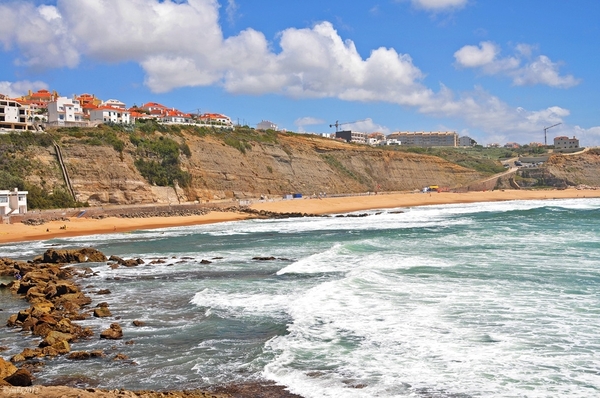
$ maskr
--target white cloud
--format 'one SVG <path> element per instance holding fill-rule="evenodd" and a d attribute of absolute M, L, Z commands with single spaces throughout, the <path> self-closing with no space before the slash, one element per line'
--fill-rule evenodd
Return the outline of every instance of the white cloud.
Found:
<path fill-rule="evenodd" d="M 451 9 L 459 9 L 464 7 L 468 2 L 468 0 L 411 0 L 413 6 L 424 9 L 430 11 L 439 11 Z"/>
<path fill-rule="evenodd" d="M 220 26 L 217 0 L 190 0 L 183 2 L 148 0 L 58 0 L 56 6 L 36 6 L 28 1 L 13 1 L 0 5 L 0 41 L 6 49 L 18 48 L 21 59 L 16 61 L 31 67 L 76 67 L 83 56 L 103 62 L 138 62 L 146 73 L 145 82 L 153 92 L 165 92 L 180 87 L 221 85 L 226 91 L 236 94 L 277 94 L 295 98 L 336 98 L 349 101 L 381 101 L 415 108 L 425 114 L 466 120 L 469 125 L 489 133 L 512 134 L 517 132 L 529 135 L 552 122 L 562 122 L 568 111 L 554 106 L 537 112 L 516 109 L 478 88 L 474 92 L 456 94 L 443 86 L 437 93 L 423 84 L 424 75 L 407 54 L 401 54 L 391 48 L 376 48 L 365 59 L 359 54 L 352 40 L 344 40 L 329 22 L 321 22 L 310 28 L 289 28 L 279 33 L 276 47 L 260 32 L 249 28 L 234 36 L 224 37 Z M 546 84 L 557 87 L 566 87 L 578 83 L 572 76 L 560 76 L 557 65 L 543 55 L 524 65 L 523 61 L 529 60 L 535 48 L 527 45 L 518 45 L 514 57 L 500 57 L 500 48 L 492 42 L 483 42 L 478 46 L 466 46 L 455 53 L 456 63 L 460 67 L 478 68 L 489 74 L 504 74 L 511 77 L 516 84 Z M 429 10 L 439 10 L 461 7 L 468 3 L 464 0 L 421 0 L 413 3 Z M 386 131 L 385 127 L 376 125 L 371 121 L 371 125 L 355 126 L 366 131 Z"/>
<path fill-rule="evenodd" d="M 10 81 L 0 81 L 0 94 L 4 94 L 11 98 L 19 97 L 28 93 L 28 90 L 36 91 L 42 89 L 48 89 L 48 85 L 46 83 L 39 81 L 26 81 L 8 82 Z"/>
<path fill-rule="evenodd" d="M 326 121 L 322 119 L 308 116 L 306 117 L 299 118 L 294 121 L 295 126 L 300 126 L 315 125 L 322 124 L 326 123 Z"/>
<path fill-rule="evenodd" d="M 484 73 L 490 75 L 495 75 L 499 74 L 511 77 L 515 86 L 540 84 L 560 88 L 568 88 L 577 85 L 580 81 L 571 75 L 561 76 L 559 72 L 559 65 L 552 62 L 546 55 L 540 55 L 532 61 L 530 60 L 535 47 L 525 44 L 520 44 L 515 47 L 516 52 L 515 56 L 502 58 L 498 57 L 500 50 L 499 46 L 491 42 L 481 42 L 478 46 L 466 45 L 454 53 L 457 67 L 478 68 Z"/>
<path fill-rule="evenodd" d="M 228 3 L 226 9 L 226 11 L 228 22 L 233 25 L 237 16 L 237 12 L 239 7 L 237 4 L 235 0 L 228 0 Z"/>

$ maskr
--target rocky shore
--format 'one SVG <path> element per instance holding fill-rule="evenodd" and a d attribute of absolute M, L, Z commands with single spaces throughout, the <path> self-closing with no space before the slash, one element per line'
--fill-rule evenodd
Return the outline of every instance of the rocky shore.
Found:
<path fill-rule="evenodd" d="M 74 350 L 80 340 L 96 338 L 120 341 L 124 337 L 121 325 L 115 322 L 99 333 L 89 328 L 82 327 L 76 322 L 91 316 L 98 317 L 112 316 L 108 302 L 103 302 L 90 309 L 92 299 L 84 293 L 76 282 L 95 275 L 91 268 L 68 266 L 88 262 L 106 262 L 110 267 L 135 266 L 144 262 L 140 259 L 124 259 L 114 256 L 109 257 L 94 248 L 63 250 L 51 249 L 29 261 L 17 261 L 7 258 L 0 258 L 0 276 L 15 278 L 9 283 L 0 283 L 0 289 L 7 289 L 28 303 L 28 307 L 10 315 L 6 327 L 15 328 L 40 339 L 36 347 L 28 347 L 8 359 L 0 357 L 0 395 L 26 398 L 43 396 L 48 398 L 59 397 L 143 397 L 220 398 L 231 397 L 300 398 L 281 387 L 264 381 L 239 385 L 217 386 L 211 391 L 142 391 L 104 390 L 95 388 L 79 389 L 66 386 L 41 386 L 35 384 L 35 374 L 38 368 L 44 365 L 44 361 L 61 355 L 72 361 L 123 361 L 135 366 L 135 360 L 123 354 L 99 350 L 87 352 Z M 95 294 L 108 294 L 111 292 L 100 289 Z M 6 351 L 9 347 L 0 347 L 0 351 Z"/>

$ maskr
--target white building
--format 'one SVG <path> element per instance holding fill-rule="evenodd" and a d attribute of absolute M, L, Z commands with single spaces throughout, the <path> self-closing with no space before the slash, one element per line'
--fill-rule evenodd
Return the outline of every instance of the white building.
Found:
<path fill-rule="evenodd" d="M 402 145 L 411 146 L 427 147 L 444 146 L 456 147 L 458 144 L 458 134 L 455 132 L 448 132 L 396 132 L 387 136 L 387 139 L 396 139 L 400 141 Z"/>
<path fill-rule="evenodd" d="M 0 94 L 0 129 L 11 130 L 35 130 L 35 129 L 32 123 L 32 117 L 30 107 L 8 98 Z"/>
<path fill-rule="evenodd" d="M 263 120 L 259 123 L 258 123 L 256 128 L 259 130 L 271 130 L 278 131 L 278 127 L 276 124 L 266 120 Z"/>
<path fill-rule="evenodd" d="M 105 106 L 117 108 L 124 110 L 126 109 L 126 104 L 121 101 L 114 99 L 110 99 L 100 103 L 99 107 L 103 107 Z"/>
<path fill-rule="evenodd" d="M 54 101 L 48 103 L 48 121 L 50 125 L 69 126 L 77 126 L 85 123 L 83 117 L 83 111 L 79 101 L 67 98 L 68 97 L 59 97 Z"/>
<path fill-rule="evenodd" d="M 121 124 L 131 124 L 131 115 L 128 110 L 111 106 L 101 106 L 94 109 L 90 109 L 90 122 L 100 121 L 101 122 L 109 122 Z"/>
<path fill-rule="evenodd" d="M 391 138 L 388 139 L 380 141 L 379 145 L 382 146 L 388 146 L 401 145 L 401 141 L 397 139 Z"/>
<path fill-rule="evenodd" d="M 27 191 L 19 191 L 16 187 L 13 191 L 5 190 L 0 190 L 0 216 L 15 214 L 23 214 L 27 213 Z"/>

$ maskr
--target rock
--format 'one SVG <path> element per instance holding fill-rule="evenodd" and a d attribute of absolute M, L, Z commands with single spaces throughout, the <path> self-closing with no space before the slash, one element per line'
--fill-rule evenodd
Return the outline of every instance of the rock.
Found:
<path fill-rule="evenodd" d="M 276 258 L 271 256 L 269 257 L 253 257 L 252 260 L 265 261 L 277 260 L 276 259 Z"/>
<path fill-rule="evenodd" d="M 58 355 L 62 355 L 66 354 L 70 352 L 70 347 L 69 343 L 65 340 L 61 340 L 52 345 L 51 348 L 57 351 Z"/>
<path fill-rule="evenodd" d="M 53 346 L 57 343 L 64 341 L 68 342 L 72 341 L 74 338 L 73 334 L 64 333 L 57 331 L 51 331 L 44 339 L 39 345 L 39 347 Z"/>
<path fill-rule="evenodd" d="M 110 325 L 109 329 L 106 330 L 102 332 L 100 338 L 109 339 L 122 339 L 123 335 L 122 329 L 119 324 L 115 323 L 114 323 Z"/>
<path fill-rule="evenodd" d="M 74 360 L 81 360 L 88 359 L 92 357 L 91 353 L 86 351 L 77 351 L 70 353 L 67 357 L 67 359 Z"/>
<path fill-rule="evenodd" d="M 15 373 L 3 379 L 13 386 L 26 387 L 32 385 L 32 377 L 29 371 L 25 369 L 18 369 Z"/>
<path fill-rule="evenodd" d="M 119 353 L 113 357 L 113 360 L 127 360 L 130 358 L 126 355 L 121 353 Z"/>
<path fill-rule="evenodd" d="M 121 264 L 124 260 L 121 258 L 115 255 L 111 255 L 108 259 L 108 261 L 113 261 L 119 264 Z"/>
<path fill-rule="evenodd" d="M 112 314 L 108 308 L 109 307 L 97 307 L 99 308 L 95 308 L 93 313 L 94 317 L 107 317 L 112 316 Z"/>
<path fill-rule="evenodd" d="M 111 294 L 111 291 L 108 289 L 102 289 L 97 292 L 96 293 L 96 294 L 101 295 Z"/>
<path fill-rule="evenodd" d="M 211 264 L 212 262 L 208 260 L 203 259 L 199 262 L 202 264 Z"/>
<path fill-rule="evenodd" d="M 107 261 L 107 258 L 103 253 L 96 249 L 92 248 L 82 248 L 84 249 L 80 249 L 80 253 L 84 254 L 87 258 L 86 262 L 103 262 Z"/>
<path fill-rule="evenodd" d="M 17 367 L 12 364 L 11 362 L 7 361 L 0 357 L 0 379 L 3 379 L 13 374 L 17 371 Z"/>
<path fill-rule="evenodd" d="M 104 357 L 104 352 L 103 354 L 102 350 L 95 350 L 90 353 L 91 357 L 97 358 L 98 357 Z"/>
<path fill-rule="evenodd" d="M 87 260 L 87 256 L 78 250 L 64 250 L 48 249 L 43 255 L 43 262 L 46 263 L 60 264 L 69 263 L 82 263 Z"/>
<path fill-rule="evenodd" d="M 144 326 L 145 324 L 145 322 L 137 320 L 134 320 L 132 323 L 133 325 L 137 327 Z"/>

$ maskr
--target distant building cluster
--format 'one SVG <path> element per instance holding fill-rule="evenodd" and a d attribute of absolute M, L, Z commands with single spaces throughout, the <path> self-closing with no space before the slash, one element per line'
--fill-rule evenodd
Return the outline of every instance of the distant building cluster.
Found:
<path fill-rule="evenodd" d="M 395 132 L 386 136 L 381 133 L 363 133 L 347 130 L 336 132 L 333 138 L 343 140 L 347 142 L 372 145 L 373 146 L 385 146 L 396 145 L 411 146 L 426 147 L 443 146 L 456 147 L 460 145 L 464 142 L 466 146 L 472 146 L 477 143 L 469 137 L 461 137 L 462 141 L 456 132 Z"/>
<path fill-rule="evenodd" d="M 39 90 L 35 93 L 30 90 L 28 94 L 18 98 L 10 98 L 0 94 L 0 130 L 14 130 L 19 131 L 36 130 L 41 127 L 50 126 L 81 127 L 92 127 L 103 123 L 132 124 L 139 120 L 154 120 L 159 123 L 166 124 L 185 124 L 209 126 L 224 128 L 234 128 L 230 117 L 216 113 L 192 114 L 182 112 L 172 107 L 168 107 L 155 102 L 149 102 L 139 106 L 128 107 L 124 102 L 116 99 L 101 100 L 94 95 L 88 94 L 75 95 L 72 98 L 61 96 L 55 91 Z"/>

